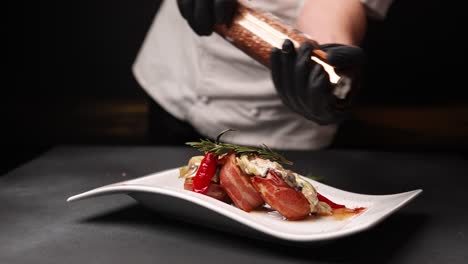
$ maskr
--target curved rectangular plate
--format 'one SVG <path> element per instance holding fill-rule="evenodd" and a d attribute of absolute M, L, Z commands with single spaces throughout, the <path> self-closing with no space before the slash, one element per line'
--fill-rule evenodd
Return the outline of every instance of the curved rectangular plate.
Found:
<path fill-rule="evenodd" d="M 390 195 L 369 195 L 353 193 L 334 188 L 307 178 L 306 179 L 314 185 L 320 193 L 336 202 L 351 208 L 360 207 L 367 207 L 365 211 L 357 215 L 337 221 L 333 216 L 325 217 L 313 217 L 300 221 L 286 221 L 277 213 L 273 211 L 261 210 L 248 213 L 243 211 L 232 205 L 224 203 L 210 197 L 189 191 L 183 189 L 183 179 L 178 178 L 179 170 L 175 168 L 146 176 L 97 188 L 68 198 L 68 202 L 76 201 L 93 197 L 114 194 L 128 194 L 142 204 L 161 213 L 170 214 L 182 219 L 220 229 L 237 230 L 249 230 L 283 240 L 298 242 L 305 242 L 324 241 L 346 236 L 371 228 L 398 210 L 421 193 L 421 189 Z"/>

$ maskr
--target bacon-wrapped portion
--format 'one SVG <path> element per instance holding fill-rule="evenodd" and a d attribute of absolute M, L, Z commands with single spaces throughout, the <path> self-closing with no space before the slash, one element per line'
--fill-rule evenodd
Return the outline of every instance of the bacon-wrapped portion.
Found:
<path fill-rule="evenodd" d="M 229 197 L 221 185 L 213 182 L 211 182 L 208 188 L 206 195 L 218 200 L 225 202 L 229 202 L 231 201 Z M 193 189 L 193 178 L 186 178 L 184 184 L 184 189 L 192 191 Z"/>
<path fill-rule="evenodd" d="M 266 177 L 256 176 L 252 178 L 252 182 L 255 187 L 261 194 L 266 203 L 276 210 L 288 220 L 301 220 L 308 216 L 310 212 L 310 206 L 308 201 L 302 193 L 293 189 L 279 176 L 272 170 L 267 173 Z"/>
<path fill-rule="evenodd" d="M 224 164 L 220 171 L 220 183 L 228 195 L 237 207 L 245 211 L 249 212 L 259 207 L 264 204 L 264 200 L 260 194 L 252 184 L 251 179 L 249 176 L 240 170 L 239 166 L 237 166 L 236 155 L 233 153 L 224 158 Z"/>

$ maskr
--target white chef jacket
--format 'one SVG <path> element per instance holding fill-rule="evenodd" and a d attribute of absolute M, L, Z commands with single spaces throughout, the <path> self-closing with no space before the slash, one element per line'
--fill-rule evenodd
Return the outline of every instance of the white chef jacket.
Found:
<path fill-rule="evenodd" d="M 223 130 L 229 128 L 238 130 L 224 135 L 223 141 L 245 145 L 256 145 L 265 144 L 274 149 L 293 149 L 302 150 L 323 148 L 330 144 L 337 129 L 337 125 L 321 126 L 291 111 L 283 105 L 276 92 L 268 69 L 249 57 L 216 34 L 206 37 L 201 37 L 195 34 L 180 14 L 175 0 L 164 0 L 146 37 L 132 69 L 136 79 L 147 93 L 163 108 L 177 118 L 189 122 L 197 131 L 206 136 L 214 138 Z M 304 0 L 252 0 L 251 4 L 274 14 L 288 23 L 294 24 L 303 5 Z M 373 16 L 383 18 L 392 0 L 362 0 Z"/>

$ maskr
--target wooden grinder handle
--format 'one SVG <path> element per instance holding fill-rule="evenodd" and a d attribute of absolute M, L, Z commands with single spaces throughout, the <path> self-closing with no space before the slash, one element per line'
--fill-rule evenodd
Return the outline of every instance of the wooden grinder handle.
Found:
<path fill-rule="evenodd" d="M 303 43 L 308 42 L 314 46 L 313 55 L 322 61 L 326 63 L 327 59 L 327 53 L 320 49 L 319 44 L 305 34 L 294 28 L 284 23 L 270 13 L 260 11 L 249 6 L 242 1 L 239 1 L 237 10 L 232 22 L 229 26 L 225 25 L 215 25 L 215 32 L 220 35 L 232 44 L 265 66 L 270 67 L 270 54 L 273 47 L 281 49 L 285 39 L 290 39 L 296 48 L 299 48 Z"/>

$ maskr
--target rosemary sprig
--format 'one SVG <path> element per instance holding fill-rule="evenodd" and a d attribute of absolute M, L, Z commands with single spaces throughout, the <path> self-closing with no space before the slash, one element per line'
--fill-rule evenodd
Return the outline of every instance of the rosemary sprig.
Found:
<path fill-rule="evenodd" d="M 259 148 L 253 147 L 241 146 L 233 144 L 225 143 L 220 142 L 220 137 L 225 133 L 233 130 L 229 129 L 224 131 L 219 134 L 216 141 L 212 141 L 208 139 L 202 139 L 198 142 L 187 142 L 186 144 L 195 148 L 204 153 L 208 152 L 212 152 L 217 155 L 221 155 L 233 151 L 241 156 L 242 154 L 251 155 L 256 154 L 262 158 L 277 162 L 283 164 L 292 165 L 292 162 L 286 159 L 285 157 L 269 148 L 267 145 L 263 144 Z"/>

